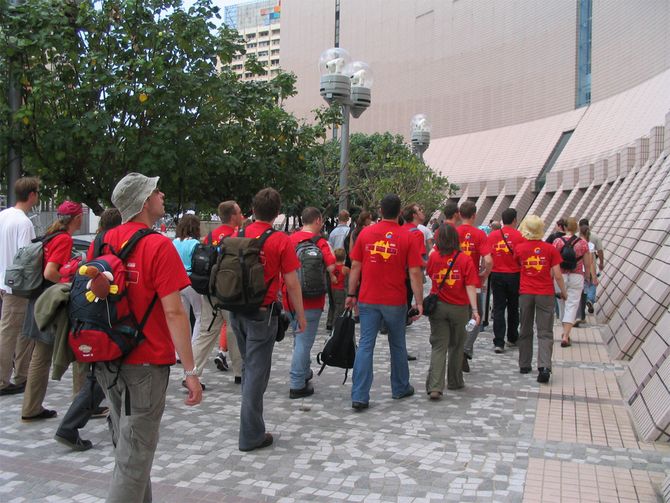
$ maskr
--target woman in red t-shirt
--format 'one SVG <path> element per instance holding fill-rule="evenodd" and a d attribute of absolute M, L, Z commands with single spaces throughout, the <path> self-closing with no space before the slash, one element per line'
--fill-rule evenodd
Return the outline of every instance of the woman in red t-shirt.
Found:
<path fill-rule="evenodd" d="M 442 224 L 436 234 L 436 247 L 429 256 L 426 271 L 432 282 L 431 293 L 438 293 L 438 300 L 436 309 L 429 317 L 431 329 L 430 339 L 431 349 L 431 360 L 426 385 L 426 390 L 432 400 L 440 400 L 444 387 L 446 369 L 448 389 L 459 389 L 464 387 L 462 367 L 464 346 L 467 335 L 465 327 L 471 314 L 477 325 L 481 322 L 477 311 L 476 290 L 478 274 L 470 257 L 460 253 L 458 233 L 451 225 Z M 448 366 L 444 368 L 448 353 Z"/>
<path fill-rule="evenodd" d="M 38 329 L 34 317 L 35 299 L 31 299 L 27 307 L 23 328 L 22 335 L 35 341 L 33 352 L 28 373 L 22 408 L 22 420 L 27 421 L 41 420 L 56 417 L 56 411 L 45 409 L 42 404 L 46 393 L 53 352 L 53 334 L 42 332 Z M 43 273 L 45 287 L 58 283 L 61 277 L 59 269 L 70 260 L 72 249 L 72 234 L 80 229 L 83 218 L 82 205 L 71 201 L 66 201 L 57 208 L 57 219 L 47 230 L 45 237 L 59 233 L 44 245 Z"/>

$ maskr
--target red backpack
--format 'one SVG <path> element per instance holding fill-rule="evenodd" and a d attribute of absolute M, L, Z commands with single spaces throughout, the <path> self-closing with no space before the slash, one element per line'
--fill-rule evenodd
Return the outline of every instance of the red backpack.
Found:
<path fill-rule="evenodd" d="M 159 296 L 155 294 L 142 320 L 138 323 L 131 311 L 126 288 L 127 271 L 125 261 L 135 246 L 144 236 L 157 233 L 150 229 L 140 229 L 128 240 L 119 253 L 110 252 L 96 256 L 102 252 L 102 247 L 96 247 L 93 259 L 80 266 L 75 274 L 70 293 L 69 307 L 70 329 L 68 336 L 68 341 L 77 361 L 89 363 L 110 361 L 125 357 L 144 339 L 143 328 Z"/>

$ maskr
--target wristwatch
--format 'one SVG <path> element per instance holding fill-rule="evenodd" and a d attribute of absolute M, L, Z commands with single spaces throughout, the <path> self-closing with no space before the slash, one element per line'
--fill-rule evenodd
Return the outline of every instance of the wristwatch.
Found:
<path fill-rule="evenodd" d="M 184 370 L 184 374 L 183 372 L 185 378 L 191 376 L 196 376 L 197 378 L 198 370 L 196 366 L 194 366 L 192 370 Z"/>

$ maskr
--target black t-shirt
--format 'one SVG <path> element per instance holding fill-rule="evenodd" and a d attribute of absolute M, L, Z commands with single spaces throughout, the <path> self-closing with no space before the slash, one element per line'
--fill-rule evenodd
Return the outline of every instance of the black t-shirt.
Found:
<path fill-rule="evenodd" d="M 553 241 L 566 235 L 566 233 L 564 232 L 558 231 L 549 235 L 547 239 L 546 240 L 547 243 L 553 243 Z"/>

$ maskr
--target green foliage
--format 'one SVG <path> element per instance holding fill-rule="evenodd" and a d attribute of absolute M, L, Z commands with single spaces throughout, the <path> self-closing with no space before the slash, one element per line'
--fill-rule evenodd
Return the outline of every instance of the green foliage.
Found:
<path fill-rule="evenodd" d="M 44 185 L 76 200 L 83 201 L 97 213 L 107 204 L 115 183 L 128 171 L 161 176 L 161 186 L 175 213 L 187 205 L 213 209 L 222 199 L 235 198 L 246 208 L 256 190 L 269 185 L 278 189 L 286 201 L 305 200 L 301 182 L 308 174 L 307 153 L 326 133 L 322 125 L 308 126 L 280 108 L 282 100 L 295 93 L 295 76 L 282 73 L 269 82 L 242 83 L 226 65 L 244 49 L 236 32 L 223 27 L 216 29 L 213 20 L 219 18 L 218 9 L 208 0 L 199 0 L 186 11 L 179 0 L 31 0 L 11 9 L 4 1 L 0 13 L 0 56 L 3 87 L 7 81 L 7 61 L 19 68 L 24 104 L 0 129 L 0 142 L 14 141 L 22 143 L 25 171 L 42 177 Z M 249 62 L 248 71 L 263 73 L 261 65 Z M 1 101 L 0 111 L 7 112 L 6 101 Z"/>

